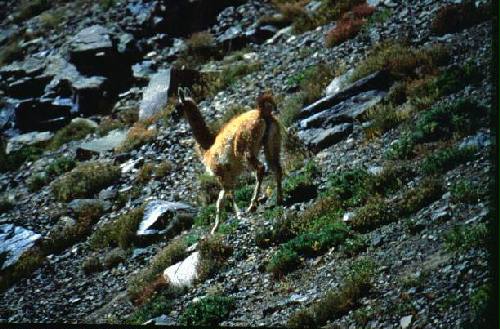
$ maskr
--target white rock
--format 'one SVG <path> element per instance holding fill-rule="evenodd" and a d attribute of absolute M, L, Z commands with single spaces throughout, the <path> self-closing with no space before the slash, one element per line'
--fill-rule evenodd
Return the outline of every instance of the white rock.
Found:
<path fill-rule="evenodd" d="M 325 92 L 325 96 L 329 96 L 339 92 L 340 91 L 345 87 L 346 83 L 351 76 L 353 72 L 352 68 L 345 73 L 333 79 L 327 87 Z"/>
<path fill-rule="evenodd" d="M 401 317 L 400 324 L 402 329 L 404 329 L 408 328 L 411 323 L 412 319 L 412 315 L 409 315 L 402 318 Z"/>
<path fill-rule="evenodd" d="M 164 271 L 163 275 L 166 281 L 170 283 L 173 287 L 190 287 L 197 278 L 197 272 L 196 270 L 200 260 L 200 256 L 199 252 L 194 252 L 184 260 L 173 265 L 169 267 Z"/>

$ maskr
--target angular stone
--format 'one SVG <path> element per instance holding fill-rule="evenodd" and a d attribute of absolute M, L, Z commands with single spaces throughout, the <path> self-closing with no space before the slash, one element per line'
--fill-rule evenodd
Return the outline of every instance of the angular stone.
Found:
<path fill-rule="evenodd" d="M 170 237 L 174 236 L 182 230 L 190 227 L 196 212 L 194 208 L 186 204 L 178 202 L 171 202 L 160 200 L 152 200 L 145 207 L 143 218 L 136 233 L 138 236 L 159 235 Z"/>
<path fill-rule="evenodd" d="M 36 241 L 40 239 L 41 235 L 33 232 L 22 227 L 16 226 L 12 224 L 4 224 L 0 226 L 0 270 L 3 270 L 10 266 L 14 265 L 18 261 L 22 254 L 32 247 Z"/>
<path fill-rule="evenodd" d="M 352 132 L 353 128 L 353 123 L 342 123 L 331 128 L 325 129 L 319 128 L 306 130 L 304 131 L 299 131 L 298 135 L 301 140 L 310 147 L 316 152 L 326 148 L 335 144 L 342 140 L 346 137 Z"/>
<path fill-rule="evenodd" d="M 347 81 L 349 80 L 354 70 L 350 68 L 350 70 L 343 74 L 333 79 L 327 87 L 325 91 L 325 95 L 328 96 L 338 93 L 343 90 L 346 86 Z"/>
<path fill-rule="evenodd" d="M 171 285 L 175 287 L 190 287 L 198 277 L 197 272 L 197 267 L 200 261 L 200 252 L 194 252 L 184 260 L 173 265 L 169 267 L 164 271 L 163 275 L 166 281 Z"/>
<path fill-rule="evenodd" d="M 97 153 L 101 153 L 111 151 L 121 144 L 126 138 L 127 134 L 127 130 L 113 130 L 105 136 L 100 138 L 95 139 L 88 142 L 85 142 L 80 145 L 79 148 L 84 150 Z"/>
<path fill-rule="evenodd" d="M 73 38 L 70 45 L 70 56 L 73 62 L 78 62 L 85 59 L 88 59 L 102 52 L 109 52 L 113 50 L 113 45 L 109 30 L 105 27 L 100 25 L 92 25 L 92 26 L 85 28 L 76 34 Z"/>
<path fill-rule="evenodd" d="M 79 112 L 85 115 L 90 115 L 103 112 L 110 106 L 106 101 L 105 95 L 107 87 L 106 85 L 108 80 L 105 77 L 95 76 L 90 78 L 83 78 L 76 81 L 73 85 L 75 102 Z"/>
<path fill-rule="evenodd" d="M 13 137 L 9 139 L 5 150 L 6 154 L 8 154 L 14 151 L 20 150 L 23 146 L 37 144 L 37 143 L 49 141 L 52 137 L 54 133 L 48 132 L 31 132 L 29 133 L 21 134 Z"/>
<path fill-rule="evenodd" d="M 372 90 L 387 90 L 391 83 L 388 73 L 384 71 L 378 71 L 349 85 L 339 92 L 325 97 L 306 107 L 299 112 L 298 118 L 302 119 L 323 111 L 328 109 L 335 105 L 340 103 L 345 100 L 360 93 Z"/>
<path fill-rule="evenodd" d="M 148 85 L 143 94 L 143 98 L 140 103 L 139 108 L 139 118 L 141 121 L 150 117 L 164 109 L 168 100 L 168 96 L 173 95 L 177 92 L 177 87 L 190 87 L 195 83 L 199 81 L 200 75 L 198 71 L 186 69 L 182 70 L 171 68 L 159 71 L 151 77 Z"/>
<path fill-rule="evenodd" d="M 70 121 L 70 113 L 71 107 L 63 105 L 58 105 L 53 103 L 53 100 L 47 99 L 32 100 L 30 99 L 18 103 L 15 109 L 15 126 L 24 132 L 33 131 L 53 131 L 59 129 L 65 125 Z"/>
<path fill-rule="evenodd" d="M 39 97 L 43 95 L 45 88 L 52 78 L 51 76 L 46 76 L 42 75 L 42 76 L 31 77 L 27 77 L 21 78 L 11 83 L 7 86 L 6 95 L 16 98 L 28 98 Z"/>

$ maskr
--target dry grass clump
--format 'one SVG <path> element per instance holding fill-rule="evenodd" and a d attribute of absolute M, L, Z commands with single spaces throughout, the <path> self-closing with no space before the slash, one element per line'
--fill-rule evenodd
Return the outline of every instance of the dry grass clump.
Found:
<path fill-rule="evenodd" d="M 293 328 L 305 327 L 306 328 L 315 328 L 323 326 L 327 321 L 336 319 L 347 313 L 351 310 L 356 307 L 360 298 L 367 294 L 372 285 L 372 279 L 375 272 L 375 266 L 374 262 L 366 258 L 361 258 L 354 262 L 344 275 L 344 282 L 339 288 L 328 292 L 325 297 L 316 302 L 309 307 L 298 311 L 289 319 L 287 325 Z"/>
<path fill-rule="evenodd" d="M 47 147 L 48 149 L 52 150 L 56 150 L 61 146 L 71 141 L 78 140 L 82 139 L 95 131 L 95 127 L 91 125 L 91 124 L 84 120 L 77 120 L 70 123 L 66 126 L 61 129 L 56 133 Z"/>
<path fill-rule="evenodd" d="M 436 14 L 431 26 L 431 30 L 434 34 L 439 35 L 450 33 L 455 33 L 479 23 L 491 17 L 488 11 L 488 4 L 478 7 L 477 8 L 473 1 L 465 1 L 460 4 L 452 4 L 441 7 Z"/>
<path fill-rule="evenodd" d="M 395 80 L 417 76 L 417 68 L 419 74 L 432 73 L 436 71 L 438 66 L 446 64 L 449 59 L 449 55 L 448 51 L 444 46 L 437 44 L 430 47 L 422 48 L 415 48 L 401 43 L 389 42 L 384 42 L 376 45 L 369 54 L 362 62 L 358 64 L 350 78 L 350 81 L 355 81 L 379 70 L 387 70 Z"/>
<path fill-rule="evenodd" d="M 200 242 L 199 244 L 200 258 L 200 262 L 197 269 L 198 275 L 198 280 L 202 282 L 210 277 L 219 269 L 224 266 L 226 259 L 231 255 L 233 251 L 231 247 L 227 245 L 225 245 L 221 236 L 213 236 L 209 238 Z"/>
<path fill-rule="evenodd" d="M 52 191 L 54 196 L 57 200 L 66 202 L 72 199 L 90 197 L 104 188 L 112 184 L 119 179 L 121 172 L 119 167 L 110 164 L 95 162 L 87 162 L 79 165 L 70 172 L 65 174 L 52 183 Z"/>
<path fill-rule="evenodd" d="M 118 146 L 116 150 L 119 152 L 129 152 L 145 144 L 152 142 L 157 136 L 157 132 L 156 128 L 148 128 L 145 124 L 141 122 L 137 122 L 133 127 L 131 127 L 127 134 L 125 141 L 123 141 L 121 145 Z"/>
<path fill-rule="evenodd" d="M 187 255 L 186 251 L 187 245 L 185 239 L 173 239 L 167 246 L 160 250 L 152 260 L 149 266 L 141 271 L 130 279 L 128 283 L 127 292 L 131 300 L 138 304 L 144 303 L 158 288 L 163 287 L 162 282 L 162 278 L 159 278 L 167 267 L 176 263 L 184 259 Z"/>
<path fill-rule="evenodd" d="M 339 44 L 357 35 L 361 30 L 364 24 L 367 23 L 367 17 L 371 16 L 374 12 L 376 8 L 369 6 L 367 3 L 356 6 L 349 12 L 345 13 L 339 21 L 337 21 L 336 26 L 328 32 L 325 39 L 325 43 L 327 47 L 331 47 Z"/>

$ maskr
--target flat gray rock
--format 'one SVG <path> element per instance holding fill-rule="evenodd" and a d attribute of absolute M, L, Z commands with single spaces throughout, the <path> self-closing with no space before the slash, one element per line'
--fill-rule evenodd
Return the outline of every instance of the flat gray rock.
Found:
<path fill-rule="evenodd" d="M 101 153 L 111 151 L 121 144 L 126 138 L 127 134 L 127 130 L 121 130 L 117 129 L 109 132 L 106 136 L 82 143 L 80 146 L 81 149 L 88 151 L 97 153 Z"/>
<path fill-rule="evenodd" d="M 174 236 L 177 234 L 183 229 L 190 227 L 193 219 L 196 213 L 196 209 L 186 204 L 178 202 L 172 202 L 161 200 L 152 200 L 145 207 L 143 218 L 136 233 L 139 236 L 157 235 L 162 234 L 169 236 Z"/>
<path fill-rule="evenodd" d="M 32 247 L 37 240 L 41 238 L 41 235 L 27 229 L 11 224 L 0 225 L 0 270 L 3 270 L 10 266 L 14 265 L 18 261 L 22 254 Z"/>

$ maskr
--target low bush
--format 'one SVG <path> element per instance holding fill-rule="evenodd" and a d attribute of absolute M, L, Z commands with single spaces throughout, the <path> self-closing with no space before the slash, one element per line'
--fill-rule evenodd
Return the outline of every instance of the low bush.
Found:
<path fill-rule="evenodd" d="M 292 315 L 288 321 L 287 325 L 293 328 L 306 327 L 319 327 L 324 325 L 327 321 L 336 319 L 347 313 L 355 307 L 361 297 L 367 294 L 372 285 L 371 281 L 375 271 L 375 265 L 373 261 L 363 258 L 354 262 L 348 271 L 344 275 L 344 282 L 337 290 L 328 292 L 325 297 L 320 300 L 309 307 L 301 310 Z"/>
<path fill-rule="evenodd" d="M 433 34 L 440 35 L 451 33 L 455 33 L 484 21 L 490 17 L 487 9 L 489 5 L 487 4 L 480 7 L 476 6 L 473 1 L 466 1 L 460 4 L 452 4 L 443 6 L 437 11 L 436 15 L 431 24 L 431 30 Z"/>
<path fill-rule="evenodd" d="M 198 248 L 200 255 L 200 262 L 197 267 L 198 279 L 201 283 L 202 282 L 212 276 L 216 271 L 225 266 L 227 258 L 231 255 L 233 251 L 231 247 L 224 244 L 221 236 L 213 236 L 205 240 L 200 241 Z"/>
<path fill-rule="evenodd" d="M 79 165 L 70 172 L 60 177 L 52 183 L 52 190 L 53 194 L 57 200 L 65 202 L 75 198 L 81 198 L 90 197 L 104 188 L 110 185 L 119 179 L 121 172 L 119 167 L 109 164 L 94 162 L 87 162 Z"/>
<path fill-rule="evenodd" d="M 102 248 L 119 246 L 123 249 L 126 249 L 134 244 L 137 230 L 139 225 L 143 218 L 144 206 L 132 210 L 122 215 L 115 220 L 100 227 L 91 235 L 89 242 L 92 249 L 97 250 Z"/>
<path fill-rule="evenodd" d="M 481 196 L 479 186 L 470 181 L 461 180 L 456 183 L 450 187 L 451 197 L 452 202 L 460 202 L 473 204 L 478 202 L 478 201 Z"/>
<path fill-rule="evenodd" d="M 114 248 L 114 249 L 107 253 L 104 257 L 103 261 L 103 265 L 107 268 L 112 268 L 121 263 L 125 262 L 127 258 L 127 254 L 126 253 L 123 249 L 119 248 Z"/>
<path fill-rule="evenodd" d="M 438 199 L 442 196 L 443 190 L 442 183 L 440 180 L 430 177 L 429 178 L 425 178 L 414 188 L 410 190 L 403 194 L 397 205 L 398 213 L 399 211 L 400 216 L 405 216 L 415 212 L 419 210 L 425 206 Z"/>
<path fill-rule="evenodd" d="M 156 254 L 148 266 L 130 279 L 128 283 L 127 292 L 131 300 L 138 304 L 143 304 L 150 296 L 144 292 L 150 291 L 151 284 L 154 284 L 155 280 L 161 275 L 166 268 L 182 260 L 187 256 L 186 249 L 188 245 L 184 239 L 174 239 L 165 247 Z"/>
<path fill-rule="evenodd" d="M 365 206 L 357 209 L 355 215 L 349 223 L 351 227 L 355 230 L 363 233 L 368 232 L 385 224 L 392 222 L 398 218 L 398 214 L 383 198 L 379 197 L 371 197 L 367 202 Z"/>
<path fill-rule="evenodd" d="M 103 267 L 98 257 L 94 256 L 91 256 L 86 258 L 82 264 L 82 271 L 83 271 L 85 275 L 89 275 L 93 273 L 101 271 Z"/>
<path fill-rule="evenodd" d="M 365 184 L 371 175 L 363 169 L 359 168 L 355 168 L 334 173 L 329 176 L 327 182 L 327 194 L 340 200 L 344 207 L 353 207 L 363 203 L 367 198 L 369 194 Z"/>
<path fill-rule="evenodd" d="M 457 252 L 463 252 L 473 248 L 481 247 L 485 247 L 488 241 L 489 232 L 487 226 L 483 223 L 472 225 L 456 225 L 445 235 L 444 239 L 445 247 L 448 251 Z"/>
<path fill-rule="evenodd" d="M 450 148 L 446 148 L 435 152 L 424 159 L 421 165 L 421 169 L 424 174 L 429 175 L 441 174 L 456 167 L 457 166 L 473 159 L 477 151 L 477 147 L 473 147 L 461 148 L 454 147 Z"/>
<path fill-rule="evenodd" d="M 139 170 L 136 179 L 139 183 L 144 184 L 148 182 L 152 178 L 154 171 L 155 166 L 151 163 L 145 163 Z"/>
<path fill-rule="evenodd" d="M 95 127 L 84 120 L 77 120 L 70 123 L 58 131 L 56 133 L 52 139 L 47 147 L 51 150 L 55 150 L 67 143 L 71 141 L 80 140 L 87 136 L 95 131 Z"/>
<path fill-rule="evenodd" d="M 180 319 L 180 323 L 185 326 L 217 326 L 221 322 L 228 318 L 230 313 L 234 307 L 234 301 L 232 298 L 221 296 L 206 296 L 200 300 L 192 303 L 182 312 Z"/>
<path fill-rule="evenodd" d="M 365 4 L 358 5 L 352 8 L 350 12 L 344 13 L 341 19 L 337 21 L 335 27 L 326 34 L 325 43 L 327 47 L 331 47 L 339 44 L 357 35 L 361 30 L 363 26 L 367 22 L 366 18 L 370 16 L 374 13 L 375 9 L 376 8 L 372 7 L 365 3 Z"/>
<path fill-rule="evenodd" d="M 140 122 L 138 122 L 128 131 L 126 139 L 115 149 L 119 152 L 129 152 L 145 144 L 152 142 L 156 138 L 157 134 L 157 130 L 153 128 L 150 129 Z"/>
<path fill-rule="evenodd" d="M 16 170 L 23 164 L 27 161 L 34 161 L 38 159 L 43 152 L 43 148 L 39 145 L 34 145 L 26 146 L 16 151 L 11 152 L 8 154 L 5 153 L 5 149 L 0 140 L 0 172 L 7 172 L 11 171 Z"/>
<path fill-rule="evenodd" d="M 127 318 L 126 323 L 134 325 L 141 325 L 147 321 L 159 316 L 165 314 L 169 312 L 173 305 L 172 296 L 169 294 L 158 294 L 153 297 L 146 303 L 142 305 L 136 310 Z"/>

